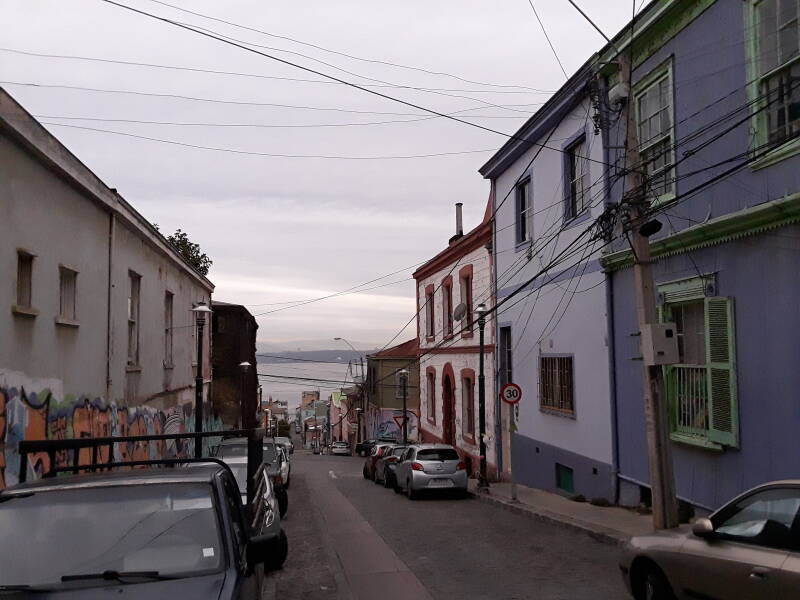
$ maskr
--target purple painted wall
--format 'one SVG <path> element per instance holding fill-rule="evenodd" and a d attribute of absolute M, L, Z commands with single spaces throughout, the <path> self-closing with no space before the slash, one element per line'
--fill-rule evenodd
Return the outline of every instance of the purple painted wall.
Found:
<path fill-rule="evenodd" d="M 798 262 L 800 255 L 800 226 L 794 225 L 658 261 L 653 268 L 656 284 L 704 273 L 717 273 L 717 295 L 734 298 L 740 437 L 740 448 L 718 452 L 672 442 L 678 495 L 697 504 L 715 508 L 746 488 L 772 479 L 800 477 L 800 445 L 797 441 L 800 428 L 800 320 Z M 744 11 L 746 3 L 720 0 L 716 3 L 634 72 L 634 83 L 669 58 L 673 57 L 675 134 L 678 143 L 703 126 L 747 104 Z M 619 474 L 647 483 L 648 473 L 640 361 L 631 359 L 639 355 L 635 306 L 632 269 L 627 268 L 612 275 L 619 439 Z M 665 227 L 655 239 L 703 221 L 800 191 L 800 155 L 755 172 L 750 167 L 682 202 L 660 218 Z M 677 166 L 678 178 L 748 150 L 751 124 L 747 122 Z M 746 116 L 745 110 L 678 149 L 677 158 Z M 732 163 L 677 181 L 678 196 L 736 163 Z M 618 200 L 621 185 L 612 178 L 611 200 Z M 609 137 L 611 144 L 625 137 L 612 129 Z"/>

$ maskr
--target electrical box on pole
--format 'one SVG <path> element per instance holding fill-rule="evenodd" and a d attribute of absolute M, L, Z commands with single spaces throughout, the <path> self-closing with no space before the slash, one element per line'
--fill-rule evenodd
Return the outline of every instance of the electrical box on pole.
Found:
<path fill-rule="evenodd" d="M 647 323 L 642 326 L 640 342 L 643 361 L 646 366 L 658 366 L 675 364 L 679 362 L 679 354 L 677 338 L 674 325 L 669 323 Z"/>

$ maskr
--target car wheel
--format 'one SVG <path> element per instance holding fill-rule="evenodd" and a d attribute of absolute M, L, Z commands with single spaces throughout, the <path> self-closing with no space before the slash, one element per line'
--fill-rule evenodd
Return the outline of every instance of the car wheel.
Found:
<path fill-rule="evenodd" d="M 415 500 L 418 498 L 418 494 L 412 489 L 411 483 L 409 480 L 407 483 L 407 493 L 409 500 Z"/>
<path fill-rule="evenodd" d="M 390 477 L 387 473 L 384 477 L 384 481 L 383 482 L 384 488 L 388 488 L 393 487 L 392 484 Z"/>
<path fill-rule="evenodd" d="M 374 483 L 377 485 L 381 485 L 382 483 L 382 482 L 377 475 L 377 473 L 376 473 L 373 479 Z"/>
<path fill-rule="evenodd" d="M 402 492 L 402 490 L 399 485 L 397 480 L 395 479 L 393 483 L 393 489 L 396 494 L 401 494 Z"/>
<path fill-rule="evenodd" d="M 362 467 L 362 472 L 363 476 L 365 479 L 369 479 L 369 477 L 366 466 L 365 464 L 363 468 Z"/>
<path fill-rule="evenodd" d="M 659 568 L 654 565 L 647 568 L 643 578 L 642 589 L 639 598 L 642 600 L 675 600 L 675 597 L 665 576 Z"/>
<path fill-rule="evenodd" d="M 288 539 L 284 531 L 281 529 L 278 542 L 276 555 L 270 558 L 266 565 L 267 570 L 276 570 L 282 568 L 288 554 Z"/>

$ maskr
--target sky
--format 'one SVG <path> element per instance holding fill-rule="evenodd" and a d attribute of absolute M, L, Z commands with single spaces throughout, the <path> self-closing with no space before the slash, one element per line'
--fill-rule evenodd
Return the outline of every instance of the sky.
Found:
<path fill-rule="evenodd" d="M 410 320 L 398 343 L 415 335 L 413 269 L 445 248 L 455 230 L 454 203 L 463 202 L 465 230 L 477 226 L 485 210 L 490 187 L 477 171 L 506 138 L 430 114 L 97 0 L 2 0 L 4 29 L 0 52 L 0 84 L 99 176 L 163 231 L 184 230 L 215 261 L 208 276 L 216 286 L 215 299 L 247 305 L 259 320 L 259 341 L 295 346 L 298 340 L 356 339 L 361 347 L 382 347 Z M 157 0 L 119 0 L 122 4 L 198 27 L 267 53 L 436 111 L 451 113 L 511 135 L 565 80 L 528 0 L 483 1 L 457 0 L 387 2 L 346 0 L 166 0 L 184 12 Z M 603 45 L 603 39 L 566 0 L 531 0 L 565 69 L 570 75 Z M 629 21 L 632 3 L 624 0 L 578 2 L 609 37 Z M 344 291 L 348 294 L 294 307 L 295 303 Z M 185 10 L 232 23 L 239 27 L 191 14 Z"/>

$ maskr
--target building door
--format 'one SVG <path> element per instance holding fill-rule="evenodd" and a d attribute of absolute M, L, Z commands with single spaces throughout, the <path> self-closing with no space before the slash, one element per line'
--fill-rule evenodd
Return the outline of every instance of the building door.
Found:
<path fill-rule="evenodd" d="M 445 374 L 443 378 L 442 405 L 443 403 L 443 439 L 444 443 L 455 446 L 455 435 L 456 431 L 455 422 L 455 402 L 454 383 L 449 374 Z"/>

